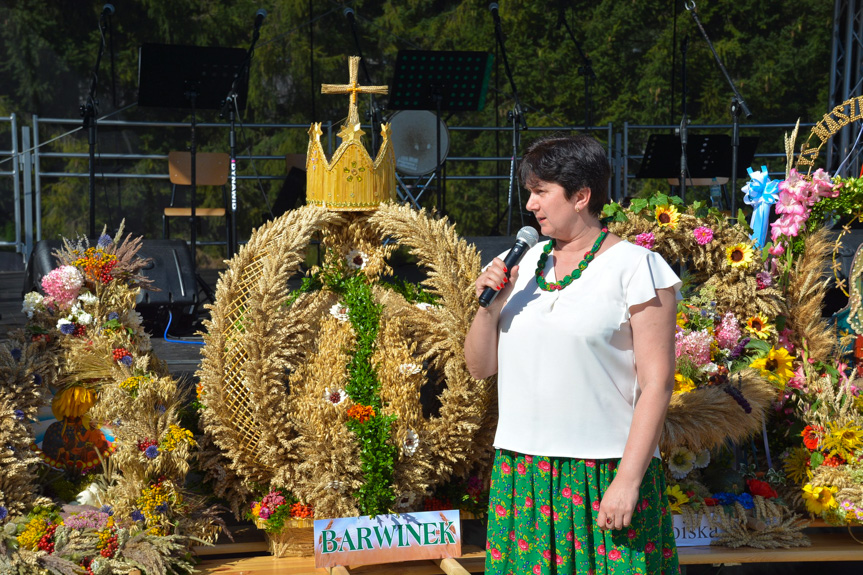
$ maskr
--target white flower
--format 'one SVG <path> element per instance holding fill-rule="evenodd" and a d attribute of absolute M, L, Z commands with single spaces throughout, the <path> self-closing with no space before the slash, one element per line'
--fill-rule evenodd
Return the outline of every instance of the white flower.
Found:
<path fill-rule="evenodd" d="M 28 318 L 32 318 L 36 310 L 43 306 L 43 296 L 39 293 L 34 291 L 27 293 L 24 297 L 24 301 L 22 307 L 22 312 L 26 314 Z"/>
<path fill-rule="evenodd" d="M 707 449 L 705 449 L 698 453 L 694 462 L 694 467 L 698 469 L 702 469 L 707 467 L 711 460 L 710 451 Z"/>
<path fill-rule="evenodd" d="M 78 296 L 78 300 L 84 304 L 95 304 L 99 301 L 98 297 L 89 291 L 85 291 Z"/>
<path fill-rule="evenodd" d="M 84 312 L 80 312 L 76 317 L 77 323 L 84 325 L 88 325 L 92 323 L 93 319 L 91 314 Z"/>
<path fill-rule="evenodd" d="M 324 400 L 329 402 L 335 405 L 341 404 L 344 400 L 348 398 L 348 394 L 342 389 L 331 389 L 327 387 L 325 390 Z"/>
<path fill-rule="evenodd" d="M 702 371 L 708 374 L 712 374 L 717 372 L 718 368 L 718 365 L 712 362 L 706 364 L 701 367 Z"/>
<path fill-rule="evenodd" d="M 361 251 L 354 249 L 349 252 L 346 258 L 348 265 L 351 269 L 358 270 L 365 268 L 368 260 L 368 255 Z"/>
<path fill-rule="evenodd" d="M 687 474 L 693 470 L 696 456 L 693 452 L 683 447 L 678 447 L 670 452 L 668 459 L 668 467 L 672 475 L 676 479 L 683 479 Z"/>
<path fill-rule="evenodd" d="M 125 315 L 125 320 L 123 323 L 127 325 L 133 329 L 140 327 L 143 321 L 141 314 L 133 309 L 130 309 Z"/>
<path fill-rule="evenodd" d="M 418 435 L 412 430 L 408 430 L 406 437 L 403 443 L 403 451 L 406 456 L 411 456 L 416 452 L 419 442 Z"/>
<path fill-rule="evenodd" d="M 76 501 L 78 505 L 89 505 L 95 507 L 100 507 L 102 503 L 101 497 L 102 491 L 96 483 L 91 483 L 86 489 L 77 495 Z"/>
<path fill-rule="evenodd" d="M 421 372 L 421 366 L 417 364 L 413 363 L 406 363 L 400 365 L 398 369 L 402 375 L 412 375 L 417 374 Z"/>
<path fill-rule="evenodd" d="M 414 493 L 410 491 L 403 491 L 398 497 L 395 502 L 395 507 L 401 509 L 407 509 L 413 504 L 416 499 L 416 497 Z"/>
<path fill-rule="evenodd" d="M 437 306 L 424 302 L 419 302 L 415 304 L 416 307 L 423 311 L 429 311 L 437 308 Z"/>
<path fill-rule="evenodd" d="M 348 313 L 348 307 L 340 303 L 336 303 L 330 308 L 329 313 L 333 316 L 340 321 L 348 321 L 349 318 Z"/>

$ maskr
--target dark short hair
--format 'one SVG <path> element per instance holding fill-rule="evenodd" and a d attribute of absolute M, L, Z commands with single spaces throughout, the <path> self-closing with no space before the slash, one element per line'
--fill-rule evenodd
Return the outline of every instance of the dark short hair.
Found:
<path fill-rule="evenodd" d="M 548 136 L 534 141 L 523 155 L 519 168 L 519 176 L 523 186 L 529 187 L 537 180 L 555 183 L 564 188 L 566 199 L 570 199 L 578 190 L 587 187 L 591 192 L 587 210 L 592 214 L 598 217 L 608 200 L 608 182 L 611 172 L 604 148 L 596 139 L 585 135 L 563 136 Z"/>

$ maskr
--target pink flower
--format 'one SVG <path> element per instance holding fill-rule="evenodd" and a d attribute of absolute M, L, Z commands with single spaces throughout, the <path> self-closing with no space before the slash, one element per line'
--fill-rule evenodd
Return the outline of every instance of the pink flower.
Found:
<path fill-rule="evenodd" d="M 523 463 L 518 463 L 517 468 L 517 472 L 521 475 L 525 475 L 526 473 L 526 468 Z"/>
<path fill-rule="evenodd" d="M 581 542 L 577 539 L 575 539 L 574 544 L 574 549 L 579 550 L 580 550 L 582 546 Z"/>
<path fill-rule="evenodd" d="M 839 196 L 842 184 L 833 184 L 829 174 L 819 167 L 812 175 L 811 183 L 819 197 L 827 197 L 834 198 Z"/>
<path fill-rule="evenodd" d="M 548 505 L 542 505 L 540 508 L 541 513 L 544 515 L 549 516 L 551 513 L 551 507 Z"/>
<path fill-rule="evenodd" d="M 698 366 L 703 366 L 711 362 L 711 347 L 713 343 L 713 337 L 705 328 L 704 330 L 690 331 L 689 333 L 679 332 L 675 335 L 676 358 L 685 357 L 690 360 Z"/>
<path fill-rule="evenodd" d="M 572 492 L 569 486 L 565 486 L 562 491 L 561 494 L 563 497 L 568 499 L 572 497 Z"/>
<path fill-rule="evenodd" d="M 711 242 L 713 238 L 713 232 L 711 228 L 702 226 L 694 229 L 693 231 L 696 241 L 699 245 L 705 245 Z"/>
<path fill-rule="evenodd" d="M 595 468 L 595 460 L 585 460 L 585 466 L 593 468 L 594 466 Z"/>
<path fill-rule="evenodd" d="M 533 503 L 533 500 L 529 497 L 525 497 L 525 507 L 529 508 L 532 507 Z"/>
<path fill-rule="evenodd" d="M 84 283 L 84 278 L 80 271 L 73 266 L 62 266 L 52 270 L 42 278 L 41 283 L 43 289 L 47 295 L 45 303 L 46 306 L 55 303 L 61 307 L 70 307 L 76 300 Z"/>
<path fill-rule="evenodd" d="M 571 530 L 568 532 L 567 532 L 565 537 L 567 541 L 573 541 L 573 531 Z"/>
<path fill-rule="evenodd" d="M 785 251 L 785 246 L 781 243 L 775 243 L 772 247 L 768 248 L 768 253 L 773 256 L 777 257 L 783 255 Z"/>
<path fill-rule="evenodd" d="M 805 214 L 807 210 L 806 206 L 802 203 L 797 195 L 787 190 L 782 190 L 778 195 L 778 199 L 775 205 L 775 210 L 778 214 L 801 215 Z"/>
<path fill-rule="evenodd" d="M 491 554 L 493 558 L 493 559 L 497 560 L 501 559 L 501 554 L 499 550 L 494 548 L 492 549 L 491 550 Z"/>
<path fill-rule="evenodd" d="M 495 508 L 496 513 L 501 517 L 505 517 L 507 513 L 507 511 L 505 507 L 499 504 L 497 504 Z"/>
<path fill-rule="evenodd" d="M 662 553 L 664 558 L 670 558 L 672 557 L 674 553 L 672 549 L 666 547 L 662 549 Z"/>
<path fill-rule="evenodd" d="M 529 546 L 526 540 L 522 539 L 518 539 L 518 545 L 519 549 L 524 551 L 528 550 Z"/>
<path fill-rule="evenodd" d="M 533 457 L 530 455 L 525 455 L 525 461 L 528 463 L 532 463 L 533 461 Z"/>
<path fill-rule="evenodd" d="M 791 335 L 794 333 L 792 329 L 785 327 L 778 335 L 778 345 L 785 348 L 789 353 L 794 354 L 794 346 L 790 339 Z"/>
<path fill-rule="evenodd" d="M 258 514 L 259 518 L 265 520 L 269 518 L 271 514 L 271 512 L 269 508 L 262 506 L 259 510 Z"/>
<path fill-rule="evenodd" d="M 637 535 L 636 531 L 632 529 L 629 529 L 627 532 L 627 537 L 630 539 L 635 539 Z"/>
<path fill-rule="evenodd" d="M 515 541 L 516 539 L 515 531 L 511 531 L 509 535 L 509 537 L 511 541 Z"/>
<path fill-rule="evenodd" d="M 806 222 L 807 216 L 786 214 L 771 224 L 771 236 L 775 242 L 780 235 L 783 235 L 789 238 L 796 237 L 799 233 L 800 227 Z"/>
<path fill-rule="evenodd" d="M 730 350 L 734 348 L 738 342 L 742 334 L 739 324 L 733 312 L 727 312 L 722 319 L 719 327 L 716 331 L 716 339 L 720 348 Z"/>
<path fill-rule="evenodd" d="M 653 553 L 656 549 L 655 543 L 649 540 L 645 546 L 645 552 L 648 553 Z"/>
<path fill-rule="evenodd" d="M 653 249 L 655 242 L 655 235 L 651 232 L 646 232 L 636 236 L 635 240 L 635 244 L 644 247 L 648 249 Z"/>
<path fill-rule="evenodd" d="M 600 501 L 596 500 L 597 501 L 593 501 L 592 505 L 592 509 L 595 511 L 599 511 L 600 507 Z"/>
<path fill-rule="evenodd" d="M 538 463 L 538 466 L 542 472 L 548 472 L 551 468 L 551 467 L 548 461 L 543 460 Z"/>
<path fill-rule="evenodd" d="M 582 505 L 583 503 L 583 499 L 581 495 L 577 493 L 573 493 L 572 500 L 573 504 L 578 505 Z"/>
<path fill-rule="evenodd" d="M 617 561 L 621 559 L 621 552 L 616 549 L 611 549 L 608 554 L 608 558 L 613 561 Z"/>
<path fill-rule="evenodd" d="M 557 565 L 562 565 L 564 562 L 563 556 L 557 555 L 555 559 Z"/>
<path fill-rule="evenodd" d="M 541 573 L 541 568 L 539 564 L 536 564 L 533 568 L 533 573 L 536 575 L 540 575 Z"/>
<path fill-rule="evenodd" d="M 555 467 L 556 468 L 552 468 L 552 477 L 557 478 L 559 474 L 557 468 Z"/>
<path fill-rule="evenodd" d="M 555 522 L 559 520 L 558 519 L 559 516 L 557 512 L 553 512 L 552 515 L 552 517 Z"/>
<path fill-rule="evenodd" d="M 508 463 L 504 461 L 501 465 L 501 470 L 504 475 L 507 475 L 511 473 L 511 468 L 508 464 Z"/>
<path fill-rule="evenodd" d="M 543 554 L 542 554 L 545 559 L 550 559 L 551 557 L 551 553 L 549 549 L 547 549 L 543 551 Z"/>
<path fill-rule="evenodd" d="M 600 555 L 605 555 L 606 553 L 606 548 L 604 544 L 602 544 L 598 546 L 597 550 L 597 554 Z"/>

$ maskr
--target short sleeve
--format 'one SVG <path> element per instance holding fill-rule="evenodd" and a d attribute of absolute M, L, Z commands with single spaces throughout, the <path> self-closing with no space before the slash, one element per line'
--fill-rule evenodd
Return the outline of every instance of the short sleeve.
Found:
<path fill-rule="evenodd" d="M 656 290 L 672 287 L 674 288 L 677 301 L 681 299 L 680 290 L 682 283 L 680 279 L 663 258 L 657 252 L 649 251 L 638 262 L 626 289 L 625 302 L 626 307 L 624 321 L 629 320 L 631 307 L 648 302 L 657 296 Z"/>

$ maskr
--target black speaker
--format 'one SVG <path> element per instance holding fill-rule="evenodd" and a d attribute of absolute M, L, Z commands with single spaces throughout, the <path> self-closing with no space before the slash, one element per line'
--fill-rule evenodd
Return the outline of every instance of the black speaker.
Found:
<path fill-rule="evenodd" d="M 194 321 L 198 302 L 198 292 L 195 273 L 189 248 L 185 241 L 177 239 L 144 240 L 137 256 L 151 261 L 142 271 L 142 275 L 152 282 L 153 288 L 140 291 L 136 299 L 136 310 L 141 314 L 146 328 L 154 336 L 162 336 L 171 313 L 172 319 L 172 333 L 188 328 Z M 41 279 L 60 264 L 51 253 L 63 246 L 60 240 L 42 240 L 35 245 L 26 267 L 25 283 L 22 295 L 32 291 L 41 291 Z"/>

